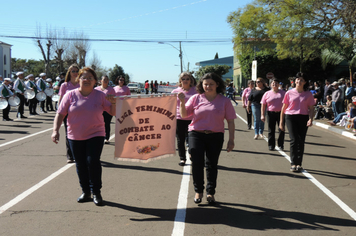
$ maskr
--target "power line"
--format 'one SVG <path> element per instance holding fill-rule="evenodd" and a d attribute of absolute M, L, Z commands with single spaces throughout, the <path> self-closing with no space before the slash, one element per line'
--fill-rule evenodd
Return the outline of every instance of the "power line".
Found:
<path fill-rule="evenodd" d="M 47 40 L 55 40 L 76 41 L 82 41 L 103 42 L 122 42 L 143 43 L 157 43 L 161 42 L 170 43 L 176 43 L 180 42 L 189 43 L 214 43 L 231 42 L 231 39 L 203 39 L 181 40 L 168 40 L 146 39 L 137 39 L 139 40 L 131 39 L 99 39 L 77 38 L 61 38 L 47 37 L 25 36 L 0 35 L 0 37 L 9 38 L 25 39 L 40 40 L 42 39 Z"/>

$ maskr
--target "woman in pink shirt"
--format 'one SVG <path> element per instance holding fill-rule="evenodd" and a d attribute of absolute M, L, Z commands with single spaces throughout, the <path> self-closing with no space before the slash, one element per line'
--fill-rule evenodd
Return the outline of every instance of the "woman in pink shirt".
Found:
<path fill-rule="evenodd" d="M 279 79 L 273 79 L 271 86 L 272 89 L 264 94 L 261 100 L 261 120 L 265 123 L 265 112 L 267 107 L 267 112 L 268 134 L 268 146 L 270 151 L 275 150 L 275 131 L 276 123 L 279 127 L 280 119 L 280 115 L 283 104 L 282 102 L 285 94 L 284 90 L 279 89 Z M 285 132 L 280 129 L 279 128 L 278 146 L 282 151 L 284 148 L 284 142 Z"/>
<path fill-rule="evenodd" d="M 248 129 L 251 129 L 252 123 L 252 115 L 251 108 L 250 106 L 248 110 L 247 108 L 248 104 L 248 98 L 250 94 L 252 89 L 254 89 L 254 85 L 255 85 L 254 81 L 250 80 L 248 80 L 248 87 L 243 90 L 242 97 L 243 108 L 245 108 L 247 117 L 247 123 Z"/>
<path fill-rule="evenodd" d="M 58 95 L 60 96 L 59 99 L 58 104 L 60 104 L 63 97 L 66 93 L 67 92 L 77 88 L 79 88 L 79 84 L 76 80 L 77 76 L 78 76 L 79 68 L 76 64 L 72 64 L 68 69 L 68 70 L 65 77 L 65 82 L 61 84 L 60 89 Z M 66 139 L 66 149 L 67 159 L 67 163 L 73 163 L 74 159 L 70 149 L 68 140 L 67 135 L 67 116 L 66 116 L 63 121 L 65 129 Z"/>
<path fill-rule="evenodd" d="M 177 99 L 177 111 L 176 116 L 177 120 L 176 133 L 177 143 L 180 160 L 179 164 L 180 166 L 184 166 L 186 161 L 186 156 L 185 141 L 188 136 L 188 127 L 191 122 L 192 116 L 190 116 L 183 118 L 180 115 L 180 101 L 178 97 Z M 194 78 L 192 76 L 189 72 L 182 72 L 179 77 L 179 79 L 178 88 L 173 90 L 172 93 L 178 93 L 176 94 L 183 93 L 185 96 L 185 102 L 193 95 L 197 93 L 196 89 L 193 82 Z"/>
<path fill-rule="evenodd" d="M 299 172 L 303 170 L 302 165 L 304 150 L 305 139 L 308 127 L 312 126 L 313 119 L 314 113 L 314 106 L 315 102 L 312 93 L 308 89 L 308 84 L 304 74 L 300 72 L 296 74 L 295 84 L 295 88 L 288 91 L 284 96 L 279 127 L 283 132 L 285 129 L 285 122 L 288 128 L 290 139 L 290 145 L 291 171 L 295 172 Z"/>
<path fill-rule="evenodd" d="M 91 200 L 91 193 L 93 193 L 93 200 L 96 205 L 102 205 L 103 202 L 100 190 L 102 186 L 101 177 L 102 172 L 100 158 L 104 143 L 105 133 L 104 120 L 102 114 L 104 110 L 112 115 L 115 114 L 115 99 L 113 95 L 106 95 L 99 91 L 94 89 L 94 84 L 98 81 L 95 71 L 88 67 L 81 69 L 76 81 L 80 83 L 80 87 L 65 94 L 58 109 L 54 122 L 53 132 L 51 137 L 53 142 L 58 143 L 59 139 L 59 129 L 64 118 L 68 114 L 68 139 L 71 150 L 76 162 L 76 168 L 83 194 L 77 200 L 79 203 Z"/>
<path fill-rule="evenodd" d="M 125 78 L 122 76 L 118 76 L 115 82 L 116 85 L 118 85 L 114 87 L 115 95 L 118 96 L 131 95 L 130 89 L 126 86 Z"/>
<path fill-rule="evenodd" d="M 183 119 L 192 115 L 192 120 L 189 126 L 189 153 L 191 154 L 193 182 L 195 193 L 194 202 L 197 204 L 202 201 L 204 186 L 204 168 L 206 168 L 207 184 L 206 188 L 207 196 L 207 201 L 211 204 L 215 204 L 215 192 L 217 177 L 217 166 L 219 157 L 224 141 L 224 120 L 227 119 L 229 134 L 229 139 L 227 145 L 227 151 L 230 152 L 234 147 L 234 137 L 235 127 L 234 120 L 237 116 L 230 100 L 223 95 L 225 91 L 225 85 L 221 77 L 213 73 L 206 73 L 199 81 L 197 87 L 198 94 L 194 95 L 185 103 L 185 97 L 184 93 L 179 93 L 180 105 L 180 114 Z"/>
<path fill-rule="evenodd" d="M 102 92 L 106 95 L 111 95 L 115 96 L 115 91 L 113 87 L 109 86 L 109 80 L 108 76 L 104 75 L 106 76 L 102 76 L 101 81 L 101 86 L 99 86 L 95 87 L 95 89 Z M 103 114 L 104 121 L 105 125 L 105 139 L 104 143 L 107 144 L 109 144 L 110 134 L 110 124 L 113 116 L 108 113 L 109 112 L 104 111 Z"/>

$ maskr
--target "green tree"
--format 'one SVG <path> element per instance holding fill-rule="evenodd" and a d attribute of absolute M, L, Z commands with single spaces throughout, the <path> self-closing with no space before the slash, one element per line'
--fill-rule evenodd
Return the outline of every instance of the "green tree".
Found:
<path fill-rule="evenodd" d="M 120 65 L 119 67 L 116 63 L 115 66 L 111 69 L 109 69 L 109 80 L 113 82 L 115 85 L 115 82 L 118 76 L 123 76 L 125 79 L 126 84 L 128 84 L 130 81 L 130 76 L 124 72 L 124 70 Z"/>
<path fill-rule="evenodd" d="M 226 65 L 217 65 L 218 64 L 214 65 L 206 66 L 199 68 L 199 69 L 196 73 L 195 71 L 195 75 L 197 78 L 201 78 L 204 74 L 209 73 L 215 73 L 221 76 L 229 72 L 230 68 L 230 66 Z"/>
<path fill-rule="evenodd" d="M 218 51 L 215 55 L 214 59 L 219 59 L 218 53 Z M 189 67 L 188 66 L 188 68 L 189 68 Z"/>

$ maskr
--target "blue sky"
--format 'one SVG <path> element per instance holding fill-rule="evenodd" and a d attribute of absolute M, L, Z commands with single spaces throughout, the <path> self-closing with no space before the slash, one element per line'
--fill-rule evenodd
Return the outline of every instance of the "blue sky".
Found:
<path fill-rule="evenodd" d="M 225 41 L 223 42 L 204 42 L 194 43 L 182 42 L 183 60 L 183 70 L 188 69 L 188 61 L 190 70 L 197 69 L 195 62 L 210 60 L 214 58 L 216 51 L 220 57 L 232 56 L 233 52 L 231 40 L 233 36 L 232 31 L 226 20 L 229 13 L 252 2 L 251 0 L 181 0 L 169 1 L 157 0 L 151 1 L 137 0 L 123 1 L 105 0 L 71 1 L 65 0 L 58 2 L 19 0 L 21 1 L 2 1 L 2 19 L 0 23 L 0 35 L 29 36 L 34 36 L 36 31 L 36 25 L 40 24 L 43 30 L 48 26 L 55 28 L 65 28 L 67 32 L 82 31 L 92 39 L 152 40 L 156 42 L 91 42 L 91 49 L 89 53 L 89 61 L 93 52 L 97 53 L 103 67 L 111 68 L 116 64 L 120 65 L 131 77 L 131 81 L 142 82 L 147 79 L 152 80 L 176 82 L 180 71 L 179 51 L 174 48 L 179 48 L 179 43 L 174 41 L 196 40 L 201 41 Z M 0 36 L 0 41 L 13 45 L 12 50 L 12 57 L 27 59 L 42 59 L 41 54 L 32 39 L 14 39 Z M 164 41 L 170 44 L 159 44 L 158 41 Z"/>

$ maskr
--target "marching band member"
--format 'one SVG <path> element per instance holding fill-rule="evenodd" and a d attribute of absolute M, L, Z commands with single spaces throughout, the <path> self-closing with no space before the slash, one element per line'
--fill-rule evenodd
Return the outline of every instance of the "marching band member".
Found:
<path fill-rule="evenodd" d="M 37 94 L 37 93 L 42 91 L 36 84 L 34 80 L 34 78 L 33 74 L 31 74 L 26 77 L 28 77 L 28 81 L 26 83 L 27 86 L 32 88 L 34 91 L 36 96 Z M 36 97 L 37 96 L 33 97 L 35 98 L 29 99 L 29 111 L 30 115 L 39 115 L 36 111 L 38 101 Z"/>
<path fill-rule="evenodd" d="M 8 87 L 11 82 L 11 79 L 9 78 L 5 78 L 3 82 L 0 86 L 0 97 L 2 97 L 8 99 L 9 97 L 14 95 Z M 9 118 L 10 105 L 8 103 L 8 106 L 4 109 L 3 110 L 3 121 L 13 121 L 13 120 Z"/>
<path fill-rule="evenodd" d="M 24 91 L 27 89 L 32 89 L 28 87 L 25 84 L 23 80 L 24 78 L 24 73 L 22 72 L 17 72 L 16 74 L 17 78 L 14 84 L 13 88 L 20 100 L 20 104 L 19 104 L 17 116 L 21 115 L 19 116 L 22 118 L 28 118 L 22 114 L 24 114 L 24 103 L 25 105 Z"/>
<path fill-rule="evenodd" d="M 68 70 L 65 77 L 65 82 L 60 85 L 60 89 L 58 94 L 60 97 L 58 103 L 60 105 L 62 99 L 65 94 L 69 91 L 70 91 L 80 87 L 79 83 L 76 79 L 77 75 L 78 77 L 79 68 L 76 64 L 72 64 L 68 69 Z M 74 158 L 72 153 L 70 149 L 69 142 L 67 136 L 67 115 L 63 120 L 66 136 L 66 145 L 67 159 L 67 163 L 72 163 L 74 162 Z"/>
<path fill-rule="evenodd" d="M 40 76 L 36 83 L 39 88 L 43 91 L 47 88 L 48 88 L 48 86 L 45 81 L 46 79 L 46 73 L 42 73 L 38 76 Z M 41 107 L 42 112 L 47 113 L 47 110 L 46 112 L 44 108 L 45 102 L 46 101 L 41 101 L 40 105 Z"/>
<path fill-rule="evenodd" d="M 51 96 L 47 96 L 46 99 L 46 107 L 47 111 L 54 111 L 53 107 L 52 100 Z M 51 78 L 47 78 L 46 80 L 48 88 L 53 88 L 52 84 L 52 80 Z"/>

